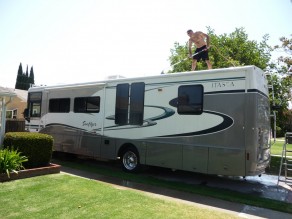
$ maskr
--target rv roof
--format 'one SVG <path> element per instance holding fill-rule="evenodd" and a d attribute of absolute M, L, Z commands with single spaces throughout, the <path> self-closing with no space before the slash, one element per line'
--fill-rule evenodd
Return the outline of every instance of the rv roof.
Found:
<path fill-rule="evenodd" d="M 33 87 L 29 89 L 29 90 L 33 89 L 34 91 L 41 90 L 45 90 L 60 89 L 64 90 L 68 89 L 72 89 L 72 88 L 76 89 L 81 88 L 94 86 L 95 87 L 102 86 L 102 87 L 106 85 L 106 83 L 101 83 L 95 82 L 97 83 L 91 82 L 90 83 L 86 82 L 88 83 L 84 83 L 68 84 L 61 85 L 45 86 Z"/>
<path fill-rule="evenodd" d="M 247 70 L 258 67 L 251 65 L 249 66 L 232 67 L 226 68 L 222 68 L 207 70 L 194 71 L 184 72 L 180 72 L 168 74 L 148 76 L 139 77 L 125 78 L 120 78 L 101 81 L 89 82 L 78 83 L 72 84 L 57 85 L 47 86 L 35 87 L 31 88 L 35 91 L 40 90 L 61 89 L 65 89 L 80 88 L 95 86 L 106 86 L 108 82 L 109 83 L 121 81 L 132 80 L 138 79 L 140 80 L 152 78 L 163 77 L 177 77 L 182 75 L 183 74 L 199 74 L 203 73 L 204 74 L 209 73 L 230 72 L 238 71 Z"/>

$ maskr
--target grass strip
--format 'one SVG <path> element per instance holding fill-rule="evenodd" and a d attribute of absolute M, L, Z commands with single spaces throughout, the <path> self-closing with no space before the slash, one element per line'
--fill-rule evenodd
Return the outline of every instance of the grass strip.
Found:
<path fill-rule="evenodd" d="M 282 155 L 283 147 L 283 146 L 285 142 L 283 141 L 281 141 L 277 140 L 276 142 L 272 144 L 271 149 L 271 153 L 272 155 L 276 155 L 280 156 Z M 291 144 L 287 144 L 286 146 L 287 150 L 292 150 L 292 146 Z M 287 155 L 288 156 L 292 156 L 292 152 L 287 152 L 286 156 Z"/>
<path fill-rule="evenodd" d="M 133 190 L 122 190 L 114 188 L 111 186 L 103 183 L 99 183 L 95 181 L 60 173 L 13 181 L 2 183 L 0 187 L 0 218 L 7 219 L 11 218 L 16 219 L 55 218 L 69 219 L 76 218 L 158 218 L 164 219 L 195 218 L 220 218 L 224 219 L 231 218 L 237 218 L 236 215 L 232 215 L 224 212 L 206 209 L 191 205 L 154 198 Z"/>

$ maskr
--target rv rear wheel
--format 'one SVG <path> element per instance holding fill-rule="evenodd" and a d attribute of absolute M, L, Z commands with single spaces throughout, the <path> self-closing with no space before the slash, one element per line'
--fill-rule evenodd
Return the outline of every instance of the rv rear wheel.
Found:
<path fill-rule="evenodd" d="M 121 158 L 122 163 L 122 167 L 124 171 L 129 172 L 136 172 L 138 171 L 140 167 L 139 154 L 136 148 L 134 147 L 129 147 L 125 149 L 122 154 L 122 160 Z"/>

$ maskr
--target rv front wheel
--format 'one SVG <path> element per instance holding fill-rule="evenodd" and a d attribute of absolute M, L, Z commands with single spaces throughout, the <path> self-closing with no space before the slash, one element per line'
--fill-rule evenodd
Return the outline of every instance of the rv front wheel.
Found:
<path fill-rule="evenodd" d="M 139 157 L 138 151 L 134 147 L 130 147 L 125 150 L 124 151 L 122 155 L 122 166 L 124 171 L 129 172 L 137 172 L 140 166 Z"/>

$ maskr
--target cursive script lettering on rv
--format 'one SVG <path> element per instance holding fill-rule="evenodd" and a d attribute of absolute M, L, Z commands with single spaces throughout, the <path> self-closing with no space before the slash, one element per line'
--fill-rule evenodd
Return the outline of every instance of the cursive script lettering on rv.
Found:
<path fill-rule="evenodd" d="M 96 123 L 84 121 L 83 122 L 82 126 L 86 126 L 91 128 L 95 126 L 97 126 Z"/>

